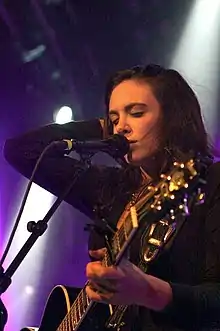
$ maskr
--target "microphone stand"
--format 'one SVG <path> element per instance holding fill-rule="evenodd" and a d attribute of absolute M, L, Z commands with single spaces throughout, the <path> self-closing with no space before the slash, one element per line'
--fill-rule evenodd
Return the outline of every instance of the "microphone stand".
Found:
<path fill-rule="evenodd" d="M 88 153 L 86 154 L 80 155 L 82 164 L 84 164 L 84 167 L 77 169 L 75 173 L 74 179 L 66 188 L 62 193 L 56 200 L 47 213 L 43 219 L 38 221 L 37 223 L 32 221 L 27 223 L 27 229 L 31 234 L 23 246 L 13 260 L 5 272 L 2 266 L 0 266 L 0 331 L 3 331 L 6 323 L 7 323 L 8 315 L 7 310 L 3 303 L 1 299 L 1 295 L 7 290 L 10 285 L 12 281 L 12 277 L 15 272 L 20 265 L 23 260 L 39 237 L 43 235 L 46 230 L 47 230 L 48 224 L 47 224 L 61 203 L 66 197 L 71 190 L 76 181 L 85 174 L 85 173 L 91 165 L 91 161 L 92 153 Z"/>

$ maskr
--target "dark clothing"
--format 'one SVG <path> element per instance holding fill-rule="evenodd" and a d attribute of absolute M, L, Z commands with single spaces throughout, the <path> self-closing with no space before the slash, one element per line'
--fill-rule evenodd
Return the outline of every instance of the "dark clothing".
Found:
<path fill-rule="evenodd" d="M 140 307 L 139 320 L 139 327 L 143 330 L 220 330 L 220 222 L 219 218 L 220 212 L 220 163 L 216 163 L 210 166 L 207 177 L 206 194 L 206 201 L 204 205 L 198 206 L 185 222 L 181 230 L 175 238 L 170 249 L 163 252 L 158 260 L 149 268 L 148 273 L 170 282 L 173 292 L 173 302 L 161 312 L 154 312 Z M 63 125 L 53 124 L 6 141 L 4 151 L 7 161 L 21 173 L 29 178 L 39 156 L 43 149 L 52 141 L 62 139 L 102 139 L 102 129 L 98 120 L 84 122 L 73 122 Z M 121 194 L 121 186 L 124 179 L 120 168 L 100 168 L 93 166 L 80 180 L 76 182 L 66 201 L 92 218 L 94 214 L 93 210 L 102 195 L 104 205 L 110 201 L 114 201 L 112 208 L 106 208 L 106 218 L 111 225 L 115 226 L 129 198 L 129 194 Z M 78 161 L 66 156 L 49 154 L 44 158 L 35 178 L 35 182 L 55 195 L 59 195 L 70 180 L 74 178 L 75 171 L 80 166 Z M 90 237 L 89 244 L 89 249 L 96 249 L 104 246 L 104 241 L 102 237 L 93 231 Z M 111 186 L 104 185 L 111 182 Z M 115 200 L 110 199 L 115 195 Z"/>

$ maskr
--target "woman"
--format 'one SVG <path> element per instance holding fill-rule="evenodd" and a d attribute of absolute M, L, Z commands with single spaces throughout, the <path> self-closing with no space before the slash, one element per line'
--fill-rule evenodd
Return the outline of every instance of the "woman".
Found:
<path fill-rule="evenodd" d="M 160 174 L 170 169 L 173 161 L 182 160 L 192 153 L 212 158 L 211 152 L 201 115 L 200 107 L 195 94 L 178 72 L 155 65 L 149 65 L 145 67 L 136 67 L 116 73 L 111 79 L 107 87 L 106 98 L 107 120 L 103 122 L 98 120 L 83 122 L 73 122 L 62 125 L 53 124 L 7 141 L 5 145 L 5 158 L 22 174 L 29 178 L 41 151 L 52 141 L 62 139 L 100 139 L 107 128 L 109 134 L 116 133 L 124 135 L 130 141 L 130 149 L 121 168 L 101 168 L 93 166 L 81 179 L 77 180 L 66 201 L 82 211 L 94 219 L 104 218 L 113 229 L 120 228 L 120 217 L 128 202 L 135 198 L 137 202 L 145 184 L 156 183 Z M 220 329 L 220 260 L 220 241 L 218 219 L 220 208 L 220 164 L 210 164 L 207 174 L 206 199 L 205 204 L 196 208 L 186 221 L 168 249 L 164 251 L 145 273 L 134 264 L 141 250 L 140 241 L 136 241 L 131 250 L 131 262 L 124 261 L 117 267 L 104 267 L 98 260 L 102 258 L 106 244 L 102 232 L 92 229 L 89 242 L 89 252 L 93 261 L 87 265 L 87 276 L 90 281 L 86 289 L 88 296 L 93 300 L 110 304 L 134 305 L 139 307 L 138 311 L 132 312 L 137 328 L 144 330 L 203 330 Z M 35 177 L 35 182 L 58 196 L 80 166 L 77 160 L 61 155 L 57 156 L 47 155 Z"/>

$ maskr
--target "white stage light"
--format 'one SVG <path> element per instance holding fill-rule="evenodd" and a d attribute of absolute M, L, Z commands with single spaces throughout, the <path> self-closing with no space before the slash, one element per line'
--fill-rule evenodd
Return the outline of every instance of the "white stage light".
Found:
<path fill-rule="evenodd" d="M 64 106 L 59 109 L 59 110 L 56 114 L 55 118 L 55 122 L 59 124 L 64 124 L 71 121 L 72 119 L 72 110 L 71 108 L 67 106 Z"/>
<path fill-rule="evenodd" d="M 206 126 L 208 131 L 211 135 L 215 135 L 217 129 L 216 124 L 217 95 L 218 81 L 218 64 L 220 53 L 220 40 L 219 36 L 220 22 L 220 0 L 216 0 L 212 1 L 208 0 L 197 0 L 193 5 L 185 26 L 184 28 L 177 47 L 170 64 L 171 67 L 178 70 L 184 76 L 196 93 L 199 99 L 202 108 Z"/>
<path fill-rule="evenodd" d="M 32 286 L 28 285 L 25 287 L 25 293 L 28 295 L 33 295 L 34 293 L 34 288 Z"/>
<path fill-rule="evenodd" d="M 31 249 L 21 264 L 13 277 L 13 281 L 6 294 L 5 299 L 7 303 L 7 308 L 10 314 L 9 317 L 6 330 L 18 330 L 26 324 L 27 316 L 31 316 L 34 312 L 34 302 L 35 298 L 34 293 L 38 291 L 44 266 L 43 265 L 44 256 L 47 251 L 49 228 L 47 230 L 38 240 Z M 30 235 L 27 229 L 27 224 L 30 220 L 36 222 L 43 219 L 54 201 L 55 197 L 51 194 L 37 185 L 33 184 L 22 216 L 11 248 L 5 262 L 5 266 L 8 266 L 9 264 Z M 21 201 L 17 201 L 18 206 L 20 206 Z M 32 284 L 30 286 L 30 278 Z M 17 211 L 17 206 L 14 207 Z"/>

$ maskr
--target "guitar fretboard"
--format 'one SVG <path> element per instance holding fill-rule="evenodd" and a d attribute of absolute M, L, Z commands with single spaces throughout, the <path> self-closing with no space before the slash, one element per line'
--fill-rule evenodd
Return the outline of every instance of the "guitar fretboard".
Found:
<path fill-rule="evenodd" d="M 111 252 L 112 256 L 111 257 L 107 250 L 102 261 L 103 266 L 111 266 L 113 257 L 114 263 L 115 266 L 118 263 L 120 258 L 124 252 L 126 248 L 126 244 L 130 241 L 134 233 L 138 226 L 137 220 L 136 209 L 135 207 L 131 207 L 130 212 L 122 224 L 120 228 L 115 233 L 111 241 Z M 59 327 L 56 331 L 61 331 L 66 330 L 66 327 L 71 327 L 71 330 L 76 330 L 82 322 L 88 311 L 95 303 L 94 301 L 90 300 L 86 293 L 86 287 L 89 283 L 88 281 L 80 292 L 72 305 L 70 310 L 63 320 Z"/>
<path fill-rule="evenodd" d="M 157 185 L 153 187 L 147 187 L 148 193 L 143 195 L 141 199 L 138 199 L 136 206 L 131 207 L 128 215 L 122 222 L 121 226 L 115 233 L 110 243 L 111 251 L 111 257 L 107 251 L 102 261 L 104 266 L 117 265 L 124 255 L 138 228 L 138 220 L 141 225 L 142 223 L 142 219 L 148 214 L 149 223 L 155 221 L 166 215 L 170 208 L 174 208 L 174 204 L 178 205 L 180 197 L 182 197 L 181 189 L 189 191 L 189 189 L 193 191 L 200 181 L 200 177 L 195 167 L 194 159 L 190 159 L 185 164 L 176 162 L 174 161 L 173 168 L 168 175 L 161 175 L 161 179 Z M 66 330 L 66 326 L 70 328 L 71 331 L 76 331 L 85 317 L 88 311 L 95 303 L 94 301 L 90 300 L 86 294 L 86 289 L 85 291 L 88 281 L 80 292 L 73 304 L 69 312 L 65 317 L 57 331 L 61 331 Z M 119 306 L 122 313 L 127 306 Z M 136 207 L 138 211 L 138 218 L 136 209 Z"/>

